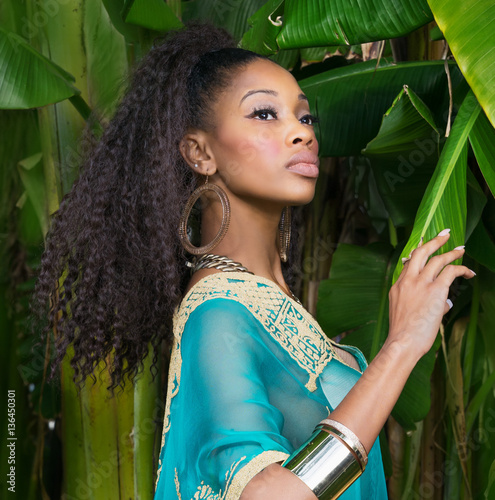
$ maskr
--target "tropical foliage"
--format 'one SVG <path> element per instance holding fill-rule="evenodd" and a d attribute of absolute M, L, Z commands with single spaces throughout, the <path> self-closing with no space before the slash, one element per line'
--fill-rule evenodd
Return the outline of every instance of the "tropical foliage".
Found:
<path fill-rule="evenodd" d="M 387 334 L 388 289 L 401 271 L 402 261 L 423 237 L 426 241 L 448 226 L 452 235 L 445 250 L 466 244 L 465 262 L 478 273 L 472 281 L 456 283 L 451 294 L 454 303 L 434 346 L 416 367 L 381 437 L 391 499 L 495 499 L 495 349 L 495 111 L 495 7 L 490 0 L 347 0 L 188 0 L 4 0 L 0 5 L 0 180 L 0 293 L 2 392 L 16 390 L 16 495 L 25 499 L 86 498 L 152 498 L 164 403 L 163 376 L 151 381 L 148 364 L 136 384 L 109 400 L 104 370 L 97 385 L 90 380 L 79 395 L 74 389 L 69 363 L 65 363 L 56 384 L 44 382 L 52 349 L 31 335 L 28 304 L 50 217 L 77 176 L 81 157 L 113 113 L 131 66 L 147 51 L 155 37 L 192 19 L 205 19 L 230 30 L 245 47 L 269 56 L 294 73 L 320 120 L 318 133 L 323 161 L 315 199 L 306 210 L 304 254 L 298 270 L 300 294 L 329 335 L 359 346 L 370 360 L 376 355 Z M 7 464 L 7 447 L 0 450 L 1 467 Z M 1 429 L 7 429 L 6 411 L 0 417 Z"/>

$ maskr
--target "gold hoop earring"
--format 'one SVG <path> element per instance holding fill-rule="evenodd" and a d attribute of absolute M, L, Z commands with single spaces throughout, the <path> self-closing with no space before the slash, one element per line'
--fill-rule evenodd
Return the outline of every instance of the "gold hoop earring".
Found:
<path fill-rule="evenodd" d="M 288 259 L 289 248 L 290 244 L 291 232 L 291 209 L 288 205 L 283 210 L 279 226 L 279 249 L 281 261 L 285 263 Z"/>
<path fill-rule="evenodd" d="M 179 237 L 182 245 L 186 251 L 193 255 L 200 255 L 210 253 L 213 248 L 218 245 L 225 235 L 228 229 L 230 221 L 230 202 L 224 190 L 217 185 L 208 183 L 208 175 L 204 184 L 196 188 L 187 201 L 180 219 L 179 226 Z M 213 191 L 219 197 L 222 207 L 222 219 L 220 228 L 216 236 L 209 244 L 199 247 L 192 245 L 187 236 L 187 223 L 192 209 L 194 205 L 200 197 L 205 191 Z"/>

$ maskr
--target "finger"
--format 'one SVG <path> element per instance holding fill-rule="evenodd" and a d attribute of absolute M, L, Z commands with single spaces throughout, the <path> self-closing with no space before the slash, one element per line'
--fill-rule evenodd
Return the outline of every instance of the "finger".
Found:
<path fill-rule="evenodd" d="M 423 269 L 420 274 L 427 279 L 432 281 L 437 278 L 437 277 L 444 267 L 451 263 L 457 259 L 461 258 L 464 253 L 465 253 L 464 246 L 459 246 L 452 250 L 443 254 L 432 257 L 428 262 Z"/>
<path fill-rule="evenodd" d="M 455 265 L 449 264 L 441 271 L 437 278 L 434 282 L 437 285 L 450 287 L 455 278 L 462 277 L 469 279 L 473 278 L 477 274 L 467 267 L 462 265 Z"/>
<path fill-rule="evenodd" d="M 399 276 L 396 281 L 397 284 L 400 283 L 407 272 L 408 266 L 409 266 L 410 258 L 405 258 L 403 261 L 403 268 Z"/>
<path fill-rule="evenodd" d="M 406 271 L 406 267 L 407 263 L 411 260 L 412 253 L 413 252 L 409 253 L 408 257 L 404 257 L 401 259 L 403 267 L 403 269 L 397 280 L 397 283 L 401 281 Z M 417 248 L 421 247 L 423 244 L 424 239 L 422 236 L 417 246 Z"/>
<path fill-rule="evenodd" d="M 450 236 L 450 229 L 444 229 L 433 239 L 425 243 L 420 247 L 413 250 L 408 272 L 415 273 L 419 273 L 424 267 L 429 257 L 446 243 Z"/>

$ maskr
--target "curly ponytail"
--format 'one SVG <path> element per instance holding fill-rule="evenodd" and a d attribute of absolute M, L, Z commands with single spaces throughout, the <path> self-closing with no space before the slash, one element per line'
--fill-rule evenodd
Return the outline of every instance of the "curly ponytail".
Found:
<path fill-rule="evenodd" d="M 170 35 L 151 49 L 133 74 L 130 87 L 111 122 L 83 165 L 80 176 L 54 216 L 47 240 L 33 302 L 34 310 L 41 316 L 46 316 L 46 305 L 51 302 L 45 334 L 56 327 L 56 350 L 50 375 L 52 379 L 70 344 L 75 350 L 70 363 L 75 370 L 74 381 L 80 385 L 109 354 L 113 352 L 112 364 L 109 368 L 112 390 L 137 375 L 151 343 L 154 349 L 153 368 L 157 363 L 160 342 L 171 332 L 172 313 L 180 300 L 188 277 L 184 254 L 179 242 L 177 230 L 182 207 L 195 186 L 195 179 L 180 155 L 178 145 L 188 126 L 207 128 L 208 109 L 220 88 L 228 84 L 228 75 L 259 55 L 235 47 L 234 40 L 226 31 L 204 24 L 195 24 Z"/>

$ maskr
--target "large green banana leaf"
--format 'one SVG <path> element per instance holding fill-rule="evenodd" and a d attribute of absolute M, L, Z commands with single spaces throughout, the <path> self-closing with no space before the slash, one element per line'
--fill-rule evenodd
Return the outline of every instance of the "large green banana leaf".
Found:
<path fill-rule="evenodd" d="M 73 85 L 74 78 L 70 74 L 36 51 L 21 37 L 0 27 L 0 108 L 7 109 L 25 109 L 43 106 L 61 101 L 80 93 Z"/>
<path fill-rule="evenodd" d="M 325 47 L 331 45 L 351 45 L 398 37 L 409 33 L 432 20 L 432 15 L 426 0 L 385 0 L 381 2 L 349 0 L 345 1 L 319 0 L 270 0 L 249 19 L 251 29 L 244 34 L 242 46 L 266 55 L 274 53 L 279 49 L 298 49 L 306 47 Z"/>
<path fill-rule="evenodd" d="M 430 6 L 436 21 L 442 31 L 461 70 L 491 122 L 495 127 L 495 31 L 494 27 L 495 17 L 495 3 L 491 0 L 427 0 Z"/>
<path fill-rule="evenodd" d="M 398 37 L 407 34 L 432 20 L 432 15 L 426 0 L 383 0 L 379 2 L 372 0 L 285 0 L 283 28 L 277 38 L 278 45 L 282 48 L 308 47 L 334 45 L 350 45 Z"/>
<path fill-rule="evenodd" d="M 442 230 L 446 228 L 451 228 L 451 236 L 448 242 L 439 250 L 442 253 L 465 243 L 466 219 L 466 177 L 468 136 L 480 112 L 480 107 L 471 91 L 465 98 L 456 118 L 450 135 L 446 142 L 434 174 L 429 184 L 418 211 L 410 238 L 403 251 L 401 257 L 407 257 L 411 251 L 415 248 L 422 237 L 426 240 L 433 238 Z M 394 273 L 394 282 L 398 277 L 402 268 L 400 259 Z"/>
<path fill-rule="evenodd" d="M 381 243 L 377 243 L 362 247 L 343 244 L 334 253 L 329 279 L 321 282 L 319 287 L 317 317 L 322 327 L 328 336 L 333 337 L 349 331 L 342 343 L 358 346 L 370 362 L 376 355 L 388 335 L 388 293 L 391 284 L 393 264 L 395 264 L 398 252 L 393 252 L 389 246 Z M 395 419 L 407 430 L 415 429 L 415 424 L 427 415 L 430 405 L 430 386 L 429 381 L 435 361 L 435 353 L 439 345 L 438 339 L 429 353 L 420 360 L 410 376 L 392 413 Z"/>
<path fill-rule="evenodd" d="M 406 85 L 384 116 L 380 129 L 376 137 L 363 149 L 363 154 L 370 159 L 380 193 L 395 226 L 400 226 L 412 223 L 420 201 L 439 157 L 439 143 L 440 135 L 437 129 L 431 112 L 421 99 L 408 87 Z"/>
<path fill-rule="evenodd" d="M 182 22 L 177 18 L 173 10 L 162 0 L 126 0 L 124 6 L 122 13 L 123 19 L 128 23 L 144 27 L 158 32 L 179 28 L 183 26 Z"/>
<path fill-rule="evenodd" d="M 318 135 L 320 146 L 320 155 L 325 156 L 347 156 L 359 154 L 377 134 L 384 114 L 390 107 L 405 84 L 413 89 L 431 110 L 438 126 L 442 126 L 449 107 L 447 78 L 443 61 L 416 62 L 396 64 L 384 61 L 377 65 L 376 61 L 369 61 L 331 70 L 302 80 L 298 83 L 309 99 L 311 108 L 318 116 L 320 120 Z M 454 91 L 454 99 L 461 99 L 467 90 L 461 74 L 453 63 L 450 67 Z"/>

